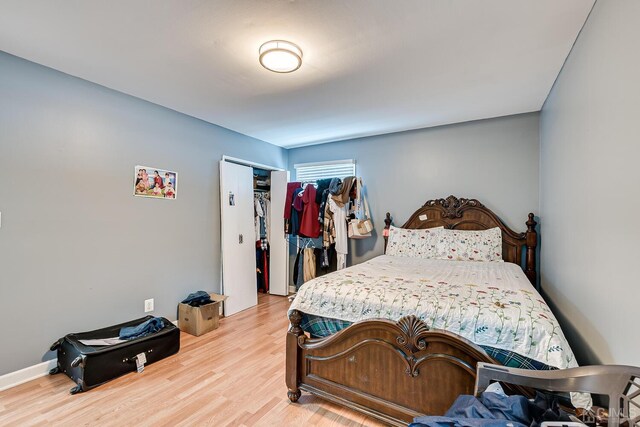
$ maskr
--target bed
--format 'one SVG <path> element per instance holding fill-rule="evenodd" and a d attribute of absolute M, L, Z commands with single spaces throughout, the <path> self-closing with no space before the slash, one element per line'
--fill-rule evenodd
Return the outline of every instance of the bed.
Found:
<path fill-rule="evenodd" d="M 304 391 L 359 411 L 393 425 L 405 425 L 418 415 L 442 415 L 459 394 L 473 394 L 477 362 L 496 363 L 540 369 L 563 368 L 577 366 L 572 353 L 553 315 L 535 289 L 537 236 L 534 215 L 529 213 L 525 233 L 516 233 L 508 227 L 490 210 L 477 200 L 450 196 L 444 199 L 429 200 L 408 219 L 401 229 L 433 229 L 440 227 L 456 230 L 486 230 L 498 228 L 503 262 L 485 262 L 420 259 L 383 255 L 367 262 L 307 282 L 300 289 L 289 310 L 290 325 L 286 342 L 286 379 L 289 400 L 296 402 Z"/>

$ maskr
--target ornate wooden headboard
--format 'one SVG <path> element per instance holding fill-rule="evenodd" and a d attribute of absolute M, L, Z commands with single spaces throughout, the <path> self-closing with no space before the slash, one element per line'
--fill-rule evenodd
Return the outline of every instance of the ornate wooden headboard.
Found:
<path fill-rule="evenodd" d="M 515 263 L 521 266 L 532 284 L 536 286 L 536 258 L 537 236 L 535 229 L 537 223 L 534 219 L 534 213 L 529 213 L 526 223 L 527 231 L 520 233 L 515 232 L 503 223 L 495 214 L 476 199 L 458 198 L 452 195 L 444 199 L 428 200 L 421 208 L 414 212 L 402 228 L 413 229 L 422 229 L 443 226 L 448 229 L 481 230 L 498 227 L 502 230 L 503 254 L 503 261 Z M 385 222 L 387 230 L 390 226 L 391 220 L 390 214 L 388 212 Z M 522 259 L 522 247 L 526 247 L 524 266 Z M 385 253 L 387 241 L 388 237 L 385 237 Z"/>

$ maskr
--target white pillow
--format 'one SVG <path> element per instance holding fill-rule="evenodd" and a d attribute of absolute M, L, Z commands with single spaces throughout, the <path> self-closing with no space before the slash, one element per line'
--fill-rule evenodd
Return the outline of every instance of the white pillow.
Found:
<path fill-rule="evenodd" d="M 502 262 L 502 233 L 499 227 L 486 230 L 458 230 L 444 229 L 438 235 L 438 241 L 436 247 L 436 253 L 434 258 L 438 259 L 461 260 L 469 261 Z"/>
<path fill-rule="evenodd" d="M 404 229 L 391 226 L 389 230 L 389 238 L 387 246 L 386 254 L 393 256 L 417 258 L 433 258 L 436 254 L 436 247 L 438 240 L 437 234 L 444 228 L 440 227 L 425 229 Z"/>

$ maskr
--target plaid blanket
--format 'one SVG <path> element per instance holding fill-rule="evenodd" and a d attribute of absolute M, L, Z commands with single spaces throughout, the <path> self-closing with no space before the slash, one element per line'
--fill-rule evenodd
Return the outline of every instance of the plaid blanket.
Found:
<path fill-rule="evenodd" d="M 511 351 L 510 351 L 482 345 L 480 347 L 491 357 L 504 366 L 516 368 L 535 370 L 554 370 L 556 369 L 545 364 Z M 337 319 L 329 318 L 303 313 L 301 328 L 315 338 L 332 335 L 352 324 L 352 322 Z"/>

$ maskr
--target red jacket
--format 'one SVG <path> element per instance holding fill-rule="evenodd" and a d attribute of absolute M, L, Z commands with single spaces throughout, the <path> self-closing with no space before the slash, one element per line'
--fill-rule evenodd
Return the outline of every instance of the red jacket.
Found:
<path fill-rule="evenodd" d="M 304 190 L 302 198 L 304 205 L 301 223 L 300 226 L 299 234 L 306 237 L 315 238 L 319 237 L 320 233 L 320 226 L 318 218 L 319 211 L 319 207 L 316 201 L 316 188 L 309 183 Z"/>

